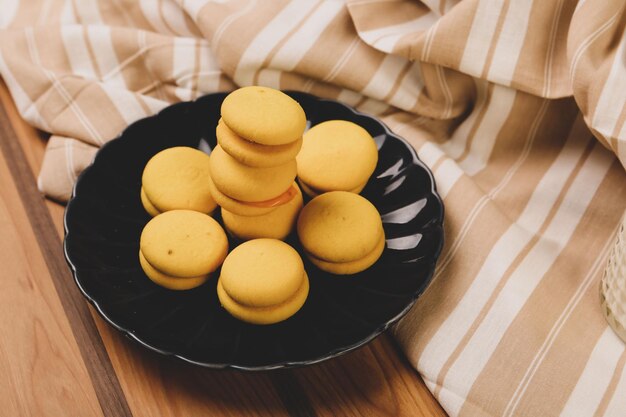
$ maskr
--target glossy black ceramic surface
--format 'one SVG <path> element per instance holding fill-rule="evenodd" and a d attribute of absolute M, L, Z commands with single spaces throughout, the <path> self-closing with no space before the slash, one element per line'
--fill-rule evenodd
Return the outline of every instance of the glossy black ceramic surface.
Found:
<path fill-rule="evenodd" d="M 233 318 L 221 308 L 216 295 L 217 275 L 197 289 L 180 292 L 166 290 L 154 284 L 144 274 L 138 262 L 139 238 L 143 227 L 150 219 L 140 203 L 141 174 L 146 163 L 157 152 L 173 146 L 192 146 L 208 152 L 216 144 L 215 131 L 225 93 L 207 95 L 195 101 L 172 105 L 156 115 L 136 122 L 98 152 L 92 165 L 79 177 L 65 215 L 65 254 L 79 288 L 108 323 L 149 349 L 206 367 L 259 370 L 311 364 L 348 352 L 370 341 L 405 314 L 430 282 L 443 242 L 443 205 L 436 192 L 433 177 L 409 144 L 394 134 L 378 120 L 335 101 L 320 99 L 304 93 L 287 92 L 304 107 L 310 126 L 331 119 L 350 120 L 364 127 L 375 139 L 379 148 L 379 164 L 362 194 L 373 203 L 381 214 L 386 235 L 386 249 L 377 263 L 368 270 L 354 276 L 334 276 L 319 270 L 305 260 L 310 282 L 310 294 L 304 306 L 296 315 L 281 323 L 268 326 L 249 325 Z M 289 242 L 301 252 L 296 237 Z M 238 243 L 231 241 L 231 249 Z"/>

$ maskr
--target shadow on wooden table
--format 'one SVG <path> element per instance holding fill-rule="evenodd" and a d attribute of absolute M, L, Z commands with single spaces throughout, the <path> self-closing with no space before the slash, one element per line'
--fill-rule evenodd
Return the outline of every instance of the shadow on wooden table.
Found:
<path fill-rule="evenodd" d="M 113 354 L 114 369 L 134 367 L 134 372 L 125 372 L 119 377 L 132 410 L 151 408 L 155 411 L 170 408 L 177 416 L 184 409 L 184 415 L 260 415 L 331 416 L 344 415 L 421 416 L 442 415 L 436 402 L 425 389 L 417 374 L 410 366 L 389 336 L 383 335 L 368 345 L 355 351 L 319 364 L 295 369 L 257 372 L 219 371 L 201 368 L 147 351 L 135 343 L 107 330 L 106 335 L 125 341 L 112 344 L 125 351 Z M 148 389 L 153 391 L 142 393 L 141 398 L 153 398 L 163 404 L 133 404 L 136 389 Z M 125 359 L 131 360 L 135 363 L 115 363 Z M 98 327 L 107 326 L 103 321 L 98 320 Z"/>

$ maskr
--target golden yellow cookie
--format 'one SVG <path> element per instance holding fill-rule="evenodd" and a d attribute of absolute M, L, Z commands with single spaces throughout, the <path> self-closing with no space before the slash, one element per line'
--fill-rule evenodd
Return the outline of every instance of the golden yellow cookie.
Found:
<path fill-rule="evenodd" d="M 183 278 L 166 275 L 153 267 L 145 258 L 141 250 L 139 253 L 140 264 L 143 270 L 150 280 L 151 280 L 158 285 L 173 290 L 188 290 L 199 286 L 206 282 L 209 276 L 207 275 L 196 277 Z"/>
<path fill-rule="evenodd" d="M 247 240 L 261 238 L 270 238 L 282 240 L 286 238 L 294 228 L 299 213 L 303 205 L 303 197 L 298 187 L 294 182 L 293 186 L 297 192 L 296 194 L 289 202 L 266 214 L 254 217 L 237 215 L 222 208 L 221 212 L 225 228 L 234 236 L 242 240 Z"/>
<path fill-rule="evenodd" d="M 361 191 L 374 171 L 378 160 L 378 153 L 375 141 L 367 131 L 354 123 L 342 120 L 331 120 L 319 124 L 313 127 L 304 134 L 302 147 L 297 157 L 297 164 L 298 176 L 301 182 L 318 193 L 337 190 L 346 191 Z"/>
<path fill-rule="evenodd" d="M 209 156 L 203 152 L 189 147 L 174 147 L 163 150 L 151 158 L 144 169 L 142 177 L 142 186 L 147 200 L 160 212 L 179 209 L 185 209 L 208 213 L 212 212 L 215 208 L 216 204 L 210 193 L 207 180 L 210 175 Z"/>
<path fill-rule="evenodd" d="M 276 166 L 284 164 L 295 158 L 301 147 L 302 143 L 302 138 L 298 138 L 296 141 L 283 145 L 270 146 L 257 144 L 244 139 L 236 134 L 220 119 L 216 131 L 217 141 L 224 151 L 242 164 L 252 167 L 258 167 L 262 168 Z"/>
<path fill-rule="evenodd" d="M 313 198 L 324 193 L 324 192 L 317 190 L 313 189 L 312 187 L 308 185 L 301 179 L 299 179 L 299 183 L 302 190 L 303 191 L 309 196 Z M 366 185 L 368 183 L 364 183 L 353 189 L 347 191 L 357 194 L 361 192 Z"/>
<path fill-rule="evenodd" d="M 153 217 L 161 213 L 151 202 L 146 195 L 144 190 L 141 186 L 140 196 L 142 204 L 145 210 Z"/>
<path fill-rule="evenodd" d="M 274 167 L 264 168 L 254 168 L 243 165 L 229 155 L 219 145 L 212 151 L 210 165 L 211 179 L 216 188 L 222 193 L 233 199 L 248 202 L 261 202 L 273 199 L 284 193 L 292 184 L 296 176 L 296 164 L 295 159 L 291 159 L 288 163 Z"/>
<path fill-rule="evenodd" d="M 241 88 L 230 93 L 225 99 L 221 107 L 221 115 L 225 124 L 238 135 L 250 141 L 264 145 L 281 145 L 293 142 L 301 137 L 306 126 L 306 117 L 302 108 L 295 100 L 278 90 L 266 87 L 252 86 Z"/>
<path fill-rule="evenodd" d="M 224 231 L 217 221 L 205 214 L 189 210 L 173 210 L 161 214 L 155 217 L 147 223 L 142 232 L 140 240 L 140 249 L 146 260 L 156 269 L 166 275 L 184 278 L 199 277 L 215 271 L 222 263 L 228 251 L 228 241 Z"/>
<path fill-rule="evenodd" d="M 307 256 L 312 263 L 322 270 L 339 275 L 345 275 L 354 274 L 365 270 L 374 264 L 379 259 L 383 252 L 385 247 L 385 238 L 383 234 L 380 239 L 374 250 L 362 258 L 354 261 L 336 263 L 324 261 L 314 257 L 307 253 Z"/>
<path fill-rule="evenodd" d="M 236 318 L 255 324 L 270 324 L 285 320 L 300 309 L 308 296 L 309 284 L 302 261 L 297 251 L 284 242 L 273 239 L 255 239 L 242 244 L 233 250 L 224 261 L 217 287 L 218 296 L 223 307 Z"/>
<path fill-rule="evenodd" d="M 380 215 L 376 209 L 369 201 L 357 194 L 344 191 L 334 191 L 320 195 L 309 202 L 302 210 L 298 219 L 297 226 L 298 236 L 307 254 L 314 258 L 331 263 L 344 263 L 362 260 L 374 251 L 384 237 L 384 232 Z"/>

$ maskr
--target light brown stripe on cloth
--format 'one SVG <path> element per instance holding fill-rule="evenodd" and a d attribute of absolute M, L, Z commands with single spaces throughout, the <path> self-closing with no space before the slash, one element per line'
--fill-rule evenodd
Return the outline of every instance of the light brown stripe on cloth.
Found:
<path fill-rule="evenodd" d="M 519 268 L 524 260 L 530 255 L 531 251 L 540 241 L 540 236 L 544 234 L 553 220 L 556 213 L 571 185 L 591 151 L 594 145 L 592 142 L 587 148 L 565 182 L 557 198 L 538 231 L 518 253 L 513 261 L 501 277 L 498 282 L 486 303 L 482 306 L 481 311 L 468 329 L 450 357 L 446 361 L 437 377 L 437 381 L 438 387 L 442 385 L 452 365 L 456 362 L 481 323 L 483 322 L 488 312 L 492 309 L 495 302 L 502 294 L 501 293 L 511 275 Z"/>

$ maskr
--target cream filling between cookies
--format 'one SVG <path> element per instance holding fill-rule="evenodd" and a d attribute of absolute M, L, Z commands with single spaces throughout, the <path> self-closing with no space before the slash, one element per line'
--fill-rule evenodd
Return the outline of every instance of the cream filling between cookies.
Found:
<path fill-rule="evenodd" d="M 231 197 L 230 198 L 235 201 L 241 204 L 250 206 L 255 207 L 267 208 L 280 206 L 285 204 L 292 200 L 297 194 L 297 191 L 292 184 L 287 191 L 276 197 L 268 200 L 257 202 L 248 202 L 235 199 Z"/>

